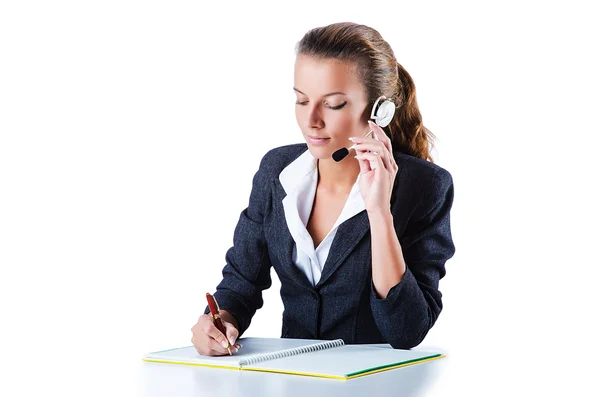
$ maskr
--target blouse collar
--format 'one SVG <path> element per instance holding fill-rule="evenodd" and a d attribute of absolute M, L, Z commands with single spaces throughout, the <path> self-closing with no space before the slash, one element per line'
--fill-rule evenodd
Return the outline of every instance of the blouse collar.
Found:
<path fill-rule="evenodd" d="M 287 195 L 283 202 L 289 202 L 293 201 L 297 210 L 297 214 L 301 219 L 305 227 L 312 210 L 318 177 L 317 159 L 313 157 L 308 149 L 281 171 L 279 179 Z M 360 181 L 360 173 L 359 173 L 341 213 L 333 228 L 337 227 L 341 223 L 366 209 L 364 201 L 360 193 L 359 185 Z M 290 206 L 286 209 L 291 209 Z"/>

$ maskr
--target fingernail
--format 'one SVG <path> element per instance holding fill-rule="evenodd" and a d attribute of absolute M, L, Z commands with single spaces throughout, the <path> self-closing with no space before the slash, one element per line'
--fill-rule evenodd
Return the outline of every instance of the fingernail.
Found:
<path fill-rule="evenodd" d="M 223 340 L 221 343 L 221 345 L 225 348 L 229 347 L 228 346 L 228 345 L 227 341 Z"/>
<path fill-rule="evenodd" d="M 231 337 L 230 340 L 230 344 L 233 345 L 235 344 L 235 339 L 236 339 L 235 337 Z"/>

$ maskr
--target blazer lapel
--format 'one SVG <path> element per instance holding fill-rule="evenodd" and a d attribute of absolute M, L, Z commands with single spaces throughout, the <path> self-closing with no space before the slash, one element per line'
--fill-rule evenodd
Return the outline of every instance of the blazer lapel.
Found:
<path fill-rule="evenodd" d="M 333 241 L 319 281 L 315 287 L 317 288 L 327 281 L 328 278 L 337 270 L 370 228 L 367 211 L 364 210 L 339 225 Z"/>
<path fill-rule="evenodd" d="M 287 195 L 283 187 L 279 181 L 274 181 L 274 193 L 273 197 L 274 219 L 274 240 L 276 243 L 276 252 L 283 270 L 288 274 L 289 278 L 293 280 L 300 286 L 312 291 L 314 288 L 307 278 L 305 274 L 294 264 L 292 259 L 293 249 L 295 243 L 287 225 L 282 201 Z"/>
<path fill-rule="evenodd" d="M 353 217 L 340 224 L 335 236 L 320 279 L 315 287 L 318 288 L 337 270 L 359 242 L 370 229 L 369 221 L 367 211 L 364 210 Z M 395 156 L 395 160 L 399 167 L 393 186 L 392 191 L 391 203 L 395 203 L 398 190 L 398 185 L 400 177 L 404 170 L 405 161 Z"/>

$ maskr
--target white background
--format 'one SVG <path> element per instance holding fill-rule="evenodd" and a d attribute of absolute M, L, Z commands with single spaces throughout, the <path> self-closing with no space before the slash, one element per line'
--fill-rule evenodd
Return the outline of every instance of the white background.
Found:
<path fill-rule="evenodd" d="M 293 85 L 294 45 L 308 29 L 340 21 L 360 22 L 378 29 L 415 81 L 419 106 L 426 126 L 437 136 L 436 162 L 451 172 L 456 186 L 451 228 L 457 249 L 440 284 L 445 309 L 421 346 L 438 346 L 450 353 L 445 369 L 427 391 L 432 395 L 519 395 L 548 393 L 590 395 L 597 393 L 598 315 L 599 220 L 597 162 L 599 90 L 598 21 L 591 2 L 431 2 L 419 1 L 351 2 L 299 1 L 267 5 L 258 2 L 122 1 L 5 1 L 0 4 L 0 272 L 2 395 L 42 393 L 69 395 L 133 395 L 139 387 L 140 358 L 147 351 L 189 345 L 192 326 L 205 307 L 204 293 L 215 290 L 240 212 L 247 206 L 252 178 L 265 151 L 277 146 L 303 141 L 295 121 Z M 275 274 L 272 287 L 264 294 L 265 306 L 257 313 L 246 336 L 280 337 L 282 306 Z"/>

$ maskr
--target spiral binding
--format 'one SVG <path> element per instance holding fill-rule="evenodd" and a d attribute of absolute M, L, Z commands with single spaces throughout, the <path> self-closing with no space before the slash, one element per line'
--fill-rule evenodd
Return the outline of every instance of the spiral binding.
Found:
<path fill-rule="evenodd" d="M 344 342 L 341 338 L 337 340 L 322 342 L 307 346 L 283 350 L 277 352 L 258 354 L 239 361 L 239 366 L 245 366 L 254 364 L 260 362 L 294 356 L 300 354 L 324 350 L 336 347 L 344 346 Z"/>

